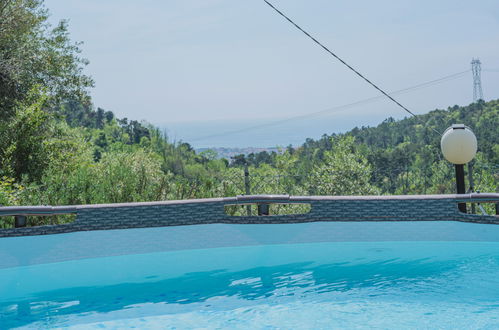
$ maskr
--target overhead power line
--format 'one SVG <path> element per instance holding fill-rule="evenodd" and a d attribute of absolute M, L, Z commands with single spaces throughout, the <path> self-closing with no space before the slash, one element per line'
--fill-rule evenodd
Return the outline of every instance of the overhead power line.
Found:
<path fill-rule="evenodd" d="M 333 52 L 327 47 L 298 25 L 281 11 L 268 1 L 266 0 L 263 1 L 289 22 L 308 37 L 332 56 L 334 57 L 356 74 L 381 93 L 392 101 L 401 108 L 419 120 L 415 113 L 414 113 L 395 99 L 382 89 L 368 79 L 358 71 L 351 66 L 345 61 Z M 436 129 L 432 128 L 435 132 L 441 135 Z"/>
<path fill-rule="evenodd" d="M 273 121 L 268 123 L 225 132 L 208 135 L 197 138 L 190 138 L 189 141 L 196 142 L 194 141 L 208 140 L 214 138 L 227 136 L 242 133 L 249 131 L 280 125 L 288 122 L 322 115 L 330 113 L 335 113 L 347 110 L 355 106 L 370 103 L 385 98 L 384 94 L 372 97 L 350 103 L 333 107 L 310 113 L 295 116 L 279 120 Z M 391 95 L 398 95 L 407 93 L 460 78 L 472 70 L 465 70 L 433 80 L 418 84 L 388 93 Z"/>

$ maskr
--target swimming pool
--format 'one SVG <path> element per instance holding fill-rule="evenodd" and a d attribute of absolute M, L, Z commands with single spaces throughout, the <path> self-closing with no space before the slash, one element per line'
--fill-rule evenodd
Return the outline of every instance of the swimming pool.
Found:
<path fill-rule="evenodd" d="M 291 224 L 246 225 L 220 224 L 81 232 L 53 235 L 0 238 L 0 323 L 2 327 L 41 328 L 67 327 L 78 328 L 195 328 L 415 328 L 495 328 L 499 326 L 499 226 L 445 221 L 428 222 L 322 222 Z"/>

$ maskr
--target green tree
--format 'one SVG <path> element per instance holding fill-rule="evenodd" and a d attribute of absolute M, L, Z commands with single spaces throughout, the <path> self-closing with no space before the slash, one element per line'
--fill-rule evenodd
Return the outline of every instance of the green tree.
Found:
<path fill-rule="evenodd" d="M 68 97 L 86 99 L 86 89 L 94 84 L 91 78 L 83 74 L 82 69 L 88 62 L 80 56 L 79 44 L 70 41 L 66 21 L 61 21 L 54 29 L 47 23 L 48 13 L 43 4 L 43 0 L 3 0 L 0 4 L 0 110 L 2 114 L 0 120 L 8 120 L 13 113 L 17 102 L 24 100 L 26 95 L 37 85 L 41 85 L 50 97 L 47 101 L 53 103 Z"/>
<path fill-rule="evenodd" d="M 370 181 L 372 170 L 366 158 L 355 152 L 355 140 L 351 137 L 333 139 L 333 146 L 331 150 L 325 152 L 324 157 L 324 161 L 314 166 L 310 177 L 309 186 L 309 191 L 322 195 L 376 195 L 380 193 L 379 189 L 372 185 Z"/>
<path fill-rule="evenodd" d="M 0 139 L 2 142 L 0 145 L 0 174 L 13 177 L 19 182 L 24 175 L 31 181 L 40 179 L 49 161 L 46 155 L 46 141 L 52 134 L 51 118 L 50 114 L 42 110 L 43 98 L 39 98 L 32 101 L 26 98 L 24 103 L 18 102 L 9 121 L 0 121 Z M 37 97 L 33 96 L 30 99 Z"/>

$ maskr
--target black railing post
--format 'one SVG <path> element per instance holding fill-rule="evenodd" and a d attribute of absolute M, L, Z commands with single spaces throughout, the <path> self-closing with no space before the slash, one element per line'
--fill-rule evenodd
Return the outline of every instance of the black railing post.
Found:
<path fill-rule="evenodd" d="M 15 222 L 14 224 L 15 228 L 26 227 L 27 223 L 27 217 L 23 215 L 16 215 L 15 218 Z"/>
<path fill-rule="evenodd" d="M 258 204 L 258 215 L 261 216 L 268 216 L 269 214 L 269 204 L 263 203 L 262 204 Z"/>

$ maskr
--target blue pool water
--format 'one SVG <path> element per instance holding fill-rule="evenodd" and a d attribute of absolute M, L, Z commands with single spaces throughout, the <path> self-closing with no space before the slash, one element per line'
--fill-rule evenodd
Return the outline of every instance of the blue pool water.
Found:
<path fill-rule="evenodd" d="M 0 328 L 113 328 L 153 328 L 172 329 L 195 328 L 241 328 L 245 329 L 304 328 L 478 328 L 491 329 L 499 327 L 499 241 L 394 241 L 344 242 L 340 241 L 279 244 L 247 244 L 197 249 L 176 249 L 135 254 L 91 257 L 54 262 L 19 261 L 20 265 L 0 267 Z M 77 238 L 69 234 L 33 238 L 33 244 L 42 240 Z M 476 225 L 492 231 L 497 231 L 496 226 Z M 465 231 L 470 232 L 466 224 L 462 224 Z M 18 260 L 14 253 L 11 260 Z M 24 242 L 16 239 L 11 242 Z"/>

